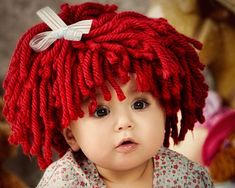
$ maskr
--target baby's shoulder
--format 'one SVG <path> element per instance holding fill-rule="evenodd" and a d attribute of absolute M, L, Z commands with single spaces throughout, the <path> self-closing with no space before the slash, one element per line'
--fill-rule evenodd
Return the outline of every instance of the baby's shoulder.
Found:
<path fill-rule="evenodd" d="M 160 180 L 171 183 L 177 185 L 182 185 L 185 187 L 190 187 L 196 185 L 202 185 L 205 187 L 213 187 L 213 184 L 210 178 L 206 169 L 200 165 L 188 159 L 184 156 L 183 155 L 171 150 L 167 148 L 162 147 L 159 151 L 154 157 L 154 171 L 156 178 L 157 176 L 159 181 Z"/>
<path fill-rule="evenodd" d="M 177 152 L 167 148 L 163 147 L 161 147 L 157 154 L 154 157 L 155 164 L 156 162 L 158 167 L 159 163 L 160 164 L 166 168 L 170 168 L 174 167 L 176 169 L 184 167 L 192 166 L 191 167 L 195 165 L 195 166 L 200 168 L 201 166 L 198 164 L 190 160 L 183 155 Z M 185 170 L 187 169 L 188 171 L 188 168 L 182 168 Z"/>
<path fill-rule="evenodd" d="M 74 158 L 72 151 L 68 151 L 63 157 L 56 161 L 51 164 L 45 171 L 42 178 L 37 186 L 37 188 L 50 188 L 58 187 L 56 188 L 63 187 L 79 187 L 77 186 L 83 187 L 80 185 L 84 184 L 85 187 L 86 181 L 86 177 L 83 171 L 80 167 L 79 165 Z"/>

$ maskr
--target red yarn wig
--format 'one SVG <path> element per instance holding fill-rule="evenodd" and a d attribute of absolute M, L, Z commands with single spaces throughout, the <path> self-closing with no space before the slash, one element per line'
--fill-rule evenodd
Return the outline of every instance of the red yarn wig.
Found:
<path fill-rule="evenodd" d="M 52 150 L 54 149 L 61 157 L 69 147 L 66 143 L 61 133 L 62 129 L 68 126 L 71 121 L 83 116 L 81 105 L 85 98 L 92 99 L 89 107 L 91 112 L 96 105 L 95 93 L 97 88 L 101 89 L 105 100 L 110 100 L 111 96 L 107 86 L 108 82 L 115 90 L 120 101 L 126 98 L 119 85 L 120 83 L 124 84 L 128 82 L 130 73 L 136 73 L 137 91 L 149 91 L 161 102 L 166 114 L 166 118 L 164 146 L 169 147 L 169 137 L 173 138 L 175 143 L 182 140 L 188 130 L 192 130 L 196 121 L 204 122 L 202 111 L 207 93 L 207 86 L 201 73 L 204 67 L 200 62 L 197 54 L 194 48 L 201 49 L 200 43 L 179 33 L 163 18 L 155 19 L 133 12 L 125 12 L 117 13 L 115 5 L 104 5 L 96 3 L 85 3 L 78 5 L 63 4 L 59 15 L 68 26 L 80 20 L 92 19 L 93 21 L 90 33 L 83 36 L 82 41 L 70 41 L 62 39 L 57 40 L 45 51 L 38 53 L 32 50 L 29 45 L 30 40 L 38 33 L 50 30 L 45 23 L 38 24 L 27 31 L 20 40 L 13 55 L 7 76 L 4 83 L 5 92 L 4 97 L 5 103 L 4 114 L 11 126 L 12 132 L 9 139 L 11 143 L 21 145 L 25 154 L 29 154 L 37 157 L 39 166 L 44 170 L 52 161 Z M 180 109 L 182 114 L 181 125 L 179 133 L 177 127 L 177 113 Z"/>

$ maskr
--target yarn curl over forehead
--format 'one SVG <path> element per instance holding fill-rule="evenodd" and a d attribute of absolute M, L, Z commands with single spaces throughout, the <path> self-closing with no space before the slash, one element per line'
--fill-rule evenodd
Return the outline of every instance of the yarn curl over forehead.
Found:
<path fill-rule="evenodd" d="M 204 118 L 202 114 L 205 99 L 207 95 L 207 87 L 201 72 L 204 67 L 200 62 L 197 54 L 194 48 L 200 49 L 201 45 L 199 42 L 180 34 L 163 18 L 153 19 L 134 12 L 126 12 L 116 13 L 116 5 L 104 5 L 96 3 L 86 3 L 78 5 L 63 4 L 59 15 L 67 25 L 86 19 L 93 19 L 92 27 L 89 34 L 83 36 L 82 41 L 70 41 L 59 39 L 45 51 L 37 53 L 30 48 L 29 42 L 36 34 L 50 30 L 45 23 L 38 24 L 27 31 L 19 41 L 11 60 L 10 66 L 4 84 L 5 93 L 4 98 L 5 104 L 3 113 L 10 124 L 12 131 L 9 139 L 11 143 L 21 145 L 25 154 L 29 154 L 38 158 L 38 163 L 41 169 L 45 169 L 52 161 L 52 154 L 53 148 L 61 157 L 69 147 L 61 134 L 62 129 L 68 126 L 71 121 L 83 116 L 83 112 L 81 108 L 82 102 L 85 98 L 90 98 L 89 111 L 93 112 L 96 106 L 95 92 L 100 88 L 106 101 L 112 97 L 107 87 L 109 83 L 115 90 L 119 100 L 123 100 L 125 96 L 119 85 L 129 82 L 129 73 L 135 73 L 137 90 L 150 92 L 161 102 L 166 114 L 166 118 L 164 146 L 169 147 L 169 137 L 172 137 L 175 143 L 184 139 L 186 132 L 193 129 L 194 123 L 198 121 L 203 122 Z M 179 131 L 177 127 L 177 113 L 181 109 L 182 117 Z"/>

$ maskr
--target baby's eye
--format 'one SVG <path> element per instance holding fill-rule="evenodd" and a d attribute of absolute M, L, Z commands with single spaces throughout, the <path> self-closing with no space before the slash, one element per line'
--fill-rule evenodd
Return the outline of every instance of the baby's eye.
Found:
<path fill-rule="evenodd" d="M 144 109 L 150 104 L 143 99 L 139 99 L 137 100 L 133 103 L 131 107 L 136 110 L 139 110 Z"/>
<path fill-rule="evenodd" d="M 104 106 L 99 106 L 94 113 L 94 116 L 98 118 L 101 118 L 109 114 L 110 113 L 110 109 L 109 111 L 108 107 Z"/>

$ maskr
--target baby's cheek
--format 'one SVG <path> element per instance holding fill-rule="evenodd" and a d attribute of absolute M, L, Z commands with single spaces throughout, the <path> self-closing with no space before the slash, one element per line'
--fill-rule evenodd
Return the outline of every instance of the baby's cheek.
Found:
<path fill-rule="evenodd" d="M 146 139 L 150 146 L 154 147 L 158 149 L 161 145 L 162 146 L 164 139 L 164 133 L 165 131 L 163 126 L 152 125 L 154 126 L 152 128 L 147 131 L 149 132 L 145 134 L 149 136 L 146 137 Z"/>
<path fill-rule="evenodd" d="M 100 164 L 100 165 L 106 162 L 107 158 L 111 157 L 108 155 L 111 154 L 107 151 L 109 150 L 107 146 L 107 144 L 102 144 L 99 142 L 93 142 L 91 145 L 91 143 L 87 145 L 84 145 L 83 151 L 87 158 L 92 161 L 92 162 L 96 164 Z"/>
<path fill-rule="evenodd" d="M 107 146 L 106 146 L 109 141 L 108 140 L 106 141 L 103 140 L 102 137 L 96 136 L 87 135 L 87 138 L 82 140 L 81 141 L 80 146 L 81 148 L 84 152 L 85 155 L 86 153 L 88 158 L 88 154 L 90 156 L 95 156 L 101 153 L 101 150 L 106 149 L 107 149 Z"/>

